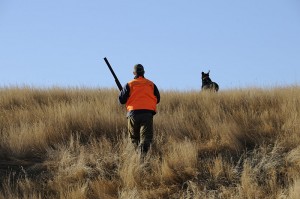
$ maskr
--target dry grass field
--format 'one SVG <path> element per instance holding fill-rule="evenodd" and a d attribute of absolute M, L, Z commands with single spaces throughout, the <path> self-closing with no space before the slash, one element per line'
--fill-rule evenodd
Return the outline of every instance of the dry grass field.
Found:
<path fill-rule="evenodd" d="M 158 113 L 154 118 L 155 139 L 151 149 L 144 161 L 140 161 L 140 154 L 133 149 L 127 137 L 126 109 L 117 102 L 118 91 L 114 89 L 64 88 L 41 89 L 26 87 L 16 87 L 0 88 L 0 199 L 13 199 L 17 198 L 32 199 L 92 199 L 96 198 L 111 199 L 117 198 L 126 199 L 154 199 L 165 198 L 169 199 L 240 198 L 252 199 L 256 198 L 271 199 L 300 198 L 300 87 L 292 86 L 291 87 L 260 89 L 256 88 L 228 90 L 215 93 L 192 91 L 161 91 L 161 102 L 158 106 Z"/>

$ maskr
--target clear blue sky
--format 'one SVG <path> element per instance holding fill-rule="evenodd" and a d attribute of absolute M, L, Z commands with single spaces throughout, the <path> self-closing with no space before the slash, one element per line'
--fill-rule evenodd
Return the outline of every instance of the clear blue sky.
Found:
<path fill-rule="evenodd" d="M 300 85 L 300 0 L 188 0 L 184 1 L 170 0 L 130 0 L 124 1 L 106 0 L 46 0 L 0 0 L 0 86 L 23 85 L 38 87 L 50 87 L 54 86 L 69 87 L 103 87 L 107 88 L 116 87 L 113 79 L 103 59 L 107 57 L 123 85 L 133 77 L 132 72 L 134 64 L 139 63 L 143 64 L 146 72 L 145 77 L 153 80 L 160 89 L 192 90 L 201 88 L 201 72 L 211 71 L 211 79 L 219 84 L 221 89 L 296 85 Z"/>

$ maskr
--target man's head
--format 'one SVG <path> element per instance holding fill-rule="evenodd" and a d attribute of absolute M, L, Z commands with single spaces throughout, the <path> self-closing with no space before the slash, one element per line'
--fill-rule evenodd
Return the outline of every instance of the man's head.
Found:
<path fill-rule="evenodd" d="M 143 76 L 145 72 L 144 69 L 144 68 L 141 64 L 138 64 L 134 65 L 134 72 L 133 70 L 134 75 Z"/>

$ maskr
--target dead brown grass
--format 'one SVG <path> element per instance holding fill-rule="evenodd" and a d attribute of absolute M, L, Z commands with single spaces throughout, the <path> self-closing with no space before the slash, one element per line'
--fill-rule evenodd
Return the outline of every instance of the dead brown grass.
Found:
<path fill-rule="evenodd" d="M 140 199 L 151 198 L 291 198 L 299 198 L 300 182 L 300 87 L 293 86 L 284 88 L 232 90 L 215 93 L 191 91 L 182 92 L 176 91 L 161 91 L 162 100 L 158 107 L 158 114 L 154 117 L 155 139 L 147 158 L 142 162 L 139 153 L 134 150 L 127 138 L 126 110 L 117 101 L 118 91 L 113 89 L 63 88 L 40 89 L 27 87 L 0 88 L 0 199 L 27 198 L 39 199 L 44 198 L 109 198 Z"/>

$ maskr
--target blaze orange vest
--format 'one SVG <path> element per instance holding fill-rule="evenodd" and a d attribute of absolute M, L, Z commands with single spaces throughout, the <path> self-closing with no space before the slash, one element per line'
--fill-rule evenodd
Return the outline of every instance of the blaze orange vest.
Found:
<path fill-rule="evenodd" d="M 126 103 L 127 110 L 129 111 L 134 110 L 138 110 L 142 109 L 156 111 L 157 98 L 154 94 L 154 83 L 151 81 L 145 78 L 141 77 L 138 78 L 133 80 L 128 83 L 128 84 L 130 88 L 130 92 L 129 97 Z"/>

